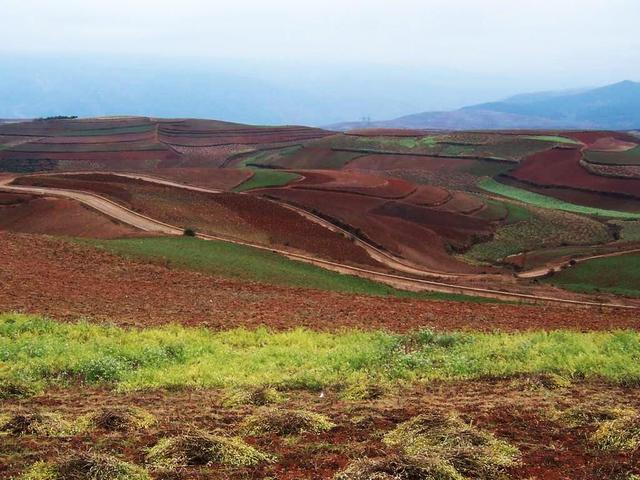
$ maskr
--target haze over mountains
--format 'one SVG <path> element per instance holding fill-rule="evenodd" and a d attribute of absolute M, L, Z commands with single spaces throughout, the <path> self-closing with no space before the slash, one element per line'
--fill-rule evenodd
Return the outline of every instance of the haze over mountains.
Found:
<path fill-rule="evenodd" d="M 456 110 L 426 112 L 409 115 L 386 121 L 366 122 L 350 122 L 330 126 L 339 130 L 369 128 L 452 129 L 456 130 L 475 129 L 571 129 L 575 128 L 621 130 L 637 129 L 640 125 L 640 83 L 628 80 L 594 89 L 563 92 L 542 92 L 512 96 L 501 101 L 473 105 Z"/>
<path fill-rule="evenodd" d="M 84 55 L 53 56 L 39 55 L 6 56 L 0 56 L 0 118 L 26 118 L 65 115 L 88 117 L 115 115 L 206 118 L 253 124 L 297 124 L 319 126 L 369 116 L 378 119 L 392 118 L 424 109 L 450 109 L 498 98 L 521 91 L 522 85 L 508 76 L 469 74 L 465 72 L 435 69 L 341 62 L 334 63 L 182 58 L 117 55 L 88 57 Z"/>
<path fill-rule="evenodd" d="M 368 64 L 301 64 L 231 60 L 199 61 L 192 59 L 177 59 L 128 56 L 102 56 L 94 58 L 83 56 L 52 57 L 28 56 L 0 56 L 0 118 L 27 118 L 66 115 L 85 117 L 117 115 L 206 118 L 253 124 L 295 124 L 330 127 L 341 130 L 368 127 L 457 129 L 548 128 L 586 128 L 631 129 L 640 127 L 640 84 L 628 81 L 594 89 L 570 90 L 515 95 L 500 101 L 485 102 L 547 85 L 576 85 L 576 80 L 546 80 L 474 74 L 451 70 L 384 66 Z M 364 118 L 374 118 L 373 122 L 344 122 Z"/>

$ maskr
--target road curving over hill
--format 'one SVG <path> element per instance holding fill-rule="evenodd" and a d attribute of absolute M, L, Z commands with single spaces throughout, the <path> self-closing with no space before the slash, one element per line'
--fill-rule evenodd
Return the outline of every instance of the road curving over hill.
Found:
<path fill-rule="evenodd" d="M 478 274 L 470 273 L 454 273 L 424 268 L 405 259 L 399 258 L 392 254 L 377 247 L 339 226 L 322 217 L 300 207 L 275 199 L 262 197 L 264 201 L 269 201 L 289 210 L 293 211 L 307 219 L 333 232 L 344 236 L 366 251 L 368 255 L 379 263 L 395 271 L 422 277 L 446 279 L 469 278 L 478 277 Z M 21 177 L 32 176 L 92 175 L 97 174 L 117 176 L 175 188 L 179 188 L 196 192 L 214 194 L 229 193 L 222 190 L 195 186 L 166 179 L 161 177 L 137 173 L 121 172 L 88 171 L 74 172 L 38 173 L 31 175 L 21 175 Z M 9 180 L 0 181 L 0 185 L 9 183 L 17 177 L 13 177 Z M 242 195 L 248 195 L 248 192 L 238 192 Z M 488 278 L 484 274 L 481 278 Z"/>
<path fill-rule="evenodd" d="M 537 302 L 587 306 L 633 309 L 640 308 L 635 305 L 593 302 L 560 298 L 460 285 L 406 276 L 399 274 L 386 273 L 339 263 L 307 255 L 287 251 L 214 235 L 198 234 L 200 239 L 224 241 L 279 254 L 292 259 L 309 263 L 337 272 L 359 276 L 390 285 L 397 288 L 419 291 L 430 291 L 446 293 L 470 295 L 509 301 Z M 0 176 L 0 191 L 66 198 L 73 199 L 110 217 L 121 222 L 147 232 L 168 235 L 183 235 L 183 229 L 177 226 L 168 224 L 131 210 L 113 201 L 99 195 L 87 192 L 64 189 L 10 185 L 16 176 Z M 211 193 L 220 192 L 214 190 L 188 186 L 167 180 L 145 175 L 104 172 L 99 172 L 159 183 L 169 186 L 194 189 Z"/>

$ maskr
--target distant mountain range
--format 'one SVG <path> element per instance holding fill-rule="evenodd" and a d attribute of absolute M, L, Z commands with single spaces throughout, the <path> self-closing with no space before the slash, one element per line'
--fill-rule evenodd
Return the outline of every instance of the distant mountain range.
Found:
<path fill-rule="evenodd" d="M 386 121 L 364 122 L 347 122 L 328 126 L 336 130 L 347 130 L 369 128 L 438 129 L 465 130 L 473 129 L 484 130 L 509 129 L 592 129 L 627 130 L 640 128 L 640 82 L 624 81 L 595 89 L 558 92 L 541 92 L 513 96 L 501 101 L 474 105 L 451 111 L 426 112 L 409 115 Z"/>

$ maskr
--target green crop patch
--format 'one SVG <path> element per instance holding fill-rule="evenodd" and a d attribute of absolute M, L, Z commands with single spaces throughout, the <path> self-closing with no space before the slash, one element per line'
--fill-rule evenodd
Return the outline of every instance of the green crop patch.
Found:
<path fill-rule="evenodd" d="M 634 254 L 595 259 L 580 263 L 571 268 L 562 271 L 545 280 L 546 282 L 571 291 L 594 294 L 601 293 L 607 293 L 640 298 L 640 255 Z"/>
<path fill-rule="evenodd" d="M 293 145 L 295 146 L 285 147 L 278 149 L 274 149 L 258 150 L 246 156 L 235 166 L 239 168 L 251 168 L 251 166 L 255 166 L 276 167 L 281 166 L 278 162 L 294 154 L 303 148 L 299 145 Z"/>
<path fill-rule="evenodd" d="M 240 329 L 216 332 L 203 328 L 189 328 L 172 325 L 157 328 L 135 329 L 85 323 L 59 323 L 42 317 L 17 314 L 2 314 L 0 320 L 0 381 L 19 381 L 65 388 L 79 384 L 110 385 L 122 391 L 155 388 L 233 388 L 271 385 L 283 389 L 300 389 L 317 390 L 366 381 L 405 383 L 438 380 L 461 380 L 491 377 L 507 378 L 524 374 L 557 374 L 569 379 L 599 378 L 618 383 L 640 382 L 640 363 L 637 358 L 640 347 L 640 333 L 632 331 L 595 332 L 584 333 L 568 331 L 505 333 L 437 333 L 426 331 L 400 335 L 379 331 L 346 330 L 339 333 L 327 333 L 298 329 L 282 332 Z"/>
<path fill-rule="evenodd" d="M 206 273 L 243 280 L 356 294 L 437 300 L 483 302 L 497 302 L 493 299 L 456 294 L 420 292 L 412 292 L 395 289 L 386 285 L 356 276 L 342 274 L 324 269 L 307 263 L 291 260 L 278 254 L 249 247 L 221 241 L 210 241 L 187 237 L 104 240 L 78 240 L 82 243 L 96 246 L 114 253 L 130 257 L 162 262 L 163 264 Z"/>
<path fill-rule="evenodd" d="M 602 209 L 590 207 L 574 204 L 519 188 L 500 183 L 491 178 L 486 178 L 478 181 L 478 186 L 486 191 L 543 208 L 550 209 L 560 210 L 573 213 L 589 215 L 612 218 L 633 219 L 640 219 L 640 213 L 636 213 Z"/>
<path fill-rule="evenodd" d="M 606 226 L 601 222 L 591 218 L 562 211 L 528 207 L 509 202 L 503 202 L 508 210 L 508 214 L 504 222 L 496 231 L 492 239 L 488 241 L 475 244 L 469 251 L 465 253 L 465 257 L 473 262 L 483 262 L 496 263 L 511 255 L 543 249 L 557 248 L 563 246 L 578 246 L 602 244 L 614 240 Z"/>
<path fill-rule="evenodd" d="M 275 170 L 265 169 L 254 169 L 251 177 L 241 184 L 232 190 L 236 192 L 242 192 L 255 189 L 282 186 L 299 179 L 299 175 L 292 173 Z"/>
<path fill-rule="evenodd" d="M 528 136 L 522 137 L 527 139 L 536 140 L 561 144 L 580 145 L 580 142 L 571 139 L 566 137 L 549 135 L 540 135 L 538 136 Z"/>
<path fill-rule="evenodd" d="M 626 151 L 614 151 L 610 152 L 602 151 L 593 151 L 587 150 L 584 154 L 585 159 L 590 163 L 596 164 L 607 165 L 634 166 L 640 166 L 640 146 L 638 146 Z"/>

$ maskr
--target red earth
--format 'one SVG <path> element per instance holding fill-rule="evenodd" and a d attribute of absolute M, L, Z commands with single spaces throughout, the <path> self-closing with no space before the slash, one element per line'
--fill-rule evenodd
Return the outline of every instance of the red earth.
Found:
<path fill-rule="evenodd" d="M 143 232 L 119 223 L 70 199 L 35 196 L 0 192 L 0 230 L 6 230 L 16 232 L 97 238 L 117 238 L 137 236 L 144 236 Z"/>
<path fill-rule="evenodd" d="M 169 144 L 188 146 L 206 146 L 236 144 L 254 145 L 259 144 L 267 144 L 283 142 L 293 142 L 314 139 L 333 134 L 324 130 L 307 127 L 257 127 L 223 122 L 203 120 L 177 120 L 175 121 L 163 121 L 159 126 L 159 136 L 160 140 Z"/>
<path fill-rule="evenodd" d="M 225 169 L 213 168 L 191 167 L 183 167 L 181 168 L 166 168 L 158 169 L 153 172 L 154 176 L 195 186 L 221 190 L 230 190 L 248 180 L 253 174 L 251 170 L 247 169 Z"/>
<path fill-rule="evenodd" d="M 627 142 L 619 140 L 613 137 L 605 137 L 601 138 L 589 145 L 589 150 L 599 151 L 603 151 L 616 152 L 625 151 L 629 150 L 638 146 L 638 144 L 634 142 Z"/>
<path fill-rule="evenodd" d="M 65 169 L 64 164 L 73 164 L 71 169 L 76 170 L 84 169 L 91 170 L 100 169 L 121 170 L 147 168 L 151 166 L 175 166 L 179 164 L 179 154 L 167 148 L 161 147 L 156 150 L 145 150 L 90 152 L 35 152 L 0 150 L 0 161 L 20 161 L 24 162 L 36 160 L 43 160 L 52 161 L 57 165 L 61 165 L 60 169 Z"/>
<path fill-rule="evenodd" d="M 581 142 L 588 146 L 597 142 L 602 139 L 609 137 L 612 137 L 620 141 L 627 142 L 636 142 L 637 138 L 625 133 L 620 132 L 602 131 L 584 131 L 582 132 L 569 132 L 563 133 L 563 135 Z"/>
<path fill-rule="evenodd" d="M 320 257 L 348 264 L 381 267 L 362 248 L 341 234 L 332 231 L 308 219 L 294 211 L 257 196 L 234 193 L 212 194 L 153 184 L 139 180 L 105 174 L 85 174 L 58 176 L 29 176 L 16 179 L 17 184 L 87 191 L 103 195 L 133 210 L 172 225 L 194 228 L 200 232 L 271 246 L 285 247 L 291 250 L 310 253 Z"/>
<path fill-rule="evenodd" d="M 454 243 L 458 248 L 463 248 L 482 234 L 489 235 L 493 229 L 489 222 L 457 213 L 446 212 L 404 202 L 390 201 L 385 199 L 350 193 L 290 188 L 258 189 L 251 193 L 258 195 L 267 195 L 321 214 L 330 219 L 347 225 L 375 244 L 401 257 L 433 268 L 447 271 L 470 272 L 481 270 L 453 258 L 448 252 L 446 242 Z"/>
<path fill-rule="evenodd" d="M 62 145 L 66 144 L 73 145 L 78 145 L 82 144 L 86 145 L 95 144 L 116 144 L 140 142 L 154 140 L 156 136 L 155 130 L 153 129 L 145 132 L 113 134 L 111 135 L 98 135 L 94 136 L 90 135 L 72 136 L 46 137 L 36 141 L 33 143 L 41 144 Z"/>
<path fill-rule="evenodd" d="M 434 207 L 435 206 L 439 206 L 451 201 L 453 194 L 443 188 L 427 185 L 419 185 L 413 193 L 403 199 L 406 202 L 417 205 Z"/>
<path fill-rule="evenodd" d="M 322 190 L 353 193 L 381 198 L 394 199 L 403 198 L 415 192 L 417 187 L 413 184 L 402 180 L 350 171 L 330 170 L 306 170 L 295 172 L 303 177 L 300 181 L 290 184 L 291 188 Z"/>
<path fill-rule="evenodd" d="M 131 260 L 88 247 L 49 237 L 0 232 L 0 311 L 19 311 L 47 315 L 60 320 L 75 320 L 83 318 L 125 325 L 149 326 L 171 323 L 206 326 L 217 329 L 266 325 L 277 330 L 302 327 L 333 332 L 347 327 L 405 332 L 423 327 L 444 330 L 549 330 L 566 328 L 581 331 L 621 329 L 640 329 L 640 320 L 634 311 L 553 306 L 534 306 L 431 301 L 347 294 L 231 280 L 191 271 L 173 269 L 164 265 Z"/>
<path fill-rule="evenodd" d="M 524 160 L 517 168 L 509 172 L 508 176 L 520 181 L 542 187 L 551 186 L 582 190 L 610 195 L 623 195 L 640 199 L 640 179 L 604 177 L 590 173 L 579 164 L 583 154 L 577 149 L 555 148 L 544 152 L 533 155 Z"/>
<path fill-rule="evenodd" d="M 478 178 L 467 171 L 477 165 L 480 161 L 471 159 L 401 155 L 388 155 L 376 154 L 362 156 L 351 161 L 344 168 L 348 170 L 359 170 L 376 174 L 381 174 L 404 179 L 417 183 L 439 186 L 447 188 L 466 189 L 474 189 Z"/>
<path fill-rule="evenodd" d="M 356 460 L 366 458 L 392 458 L 397 452 L 384 445 L 382 436 L 403 422 L 424 413 L 448 415 L 454 412 L 478 428 L 490 432 L 519 449 L 523 460 L 508 472 L 509 478 L 539 480 L 601 480 L 628 479 L 632 473 L 640 473 L 640 460 L 638 451 L 617 452 L 594 449 L 587 439 L 594 427 L 571 427 L 561 420 L 551 418 L 551 412 L 571 408 L 588 409 L 590 405 L 621 406 L 640 409 L 639 389 L 598 382 L 582 382 L 560 389 L 546 388 L 537 376 L 524 376 L 516 379 L 492 379 L 458 382 L 433 382 L 385 393 L 378 399 L 345 401 L 334 390 L 325 390 L 323 394 L 301 391 L 284 392 L 282 408 L 315 412 L 326 416 L 337 426 L 326 433 L 295 435 L 295 440 L 275 434 L 245 438 L 248 442 L 277 457 L 276 461 L 249 468 L 225 467 L 217 465 L 184 467 L 177 475 L 165 474 L 161 478 L 179 478 L 185 480 L 207 480 L 213 478 L 256 480 L 270 478 L 281 480 L 327 480 Z M 56 461 L 71 451 L 92 451 L 109 453 L 139 465 L 144 465 L 146 450 L 164 437 L 182 433 L 194 427 L 209 431 L 238 432 L 240 422 L 261 407 L 250 405 L 227 405 L 228 392 L 218 390 L 158 391 L 115 392 L 105 387 L 78 386 L 70 389 L 50 389 L 45 394 L 26 399 L 6 399 L 3 405 L 8 413 L 54 412 L 70 419 L 98 411 L 114 411 L 135 407 L 152 412 L 159 422 L 149 428 L 118 431 L 96 428 L 82 434 L 64 438 L 30 435 L 3 435 L 3 452 L 9 460 L 0 466 L 0 476 L 7 478 L 20 474 L 38 460 Z"/>
<path fill-rule="evenodd" d="M 281 168 L 292 169 L 317 169 L 342 168 L 345 164 L 362 155 L 362 153 L 341 151 L 337 151 L 329 147 L 319 146 L 307 146 L 296 151 L 283 156 L 277 160 L 268 163 Z"/>

